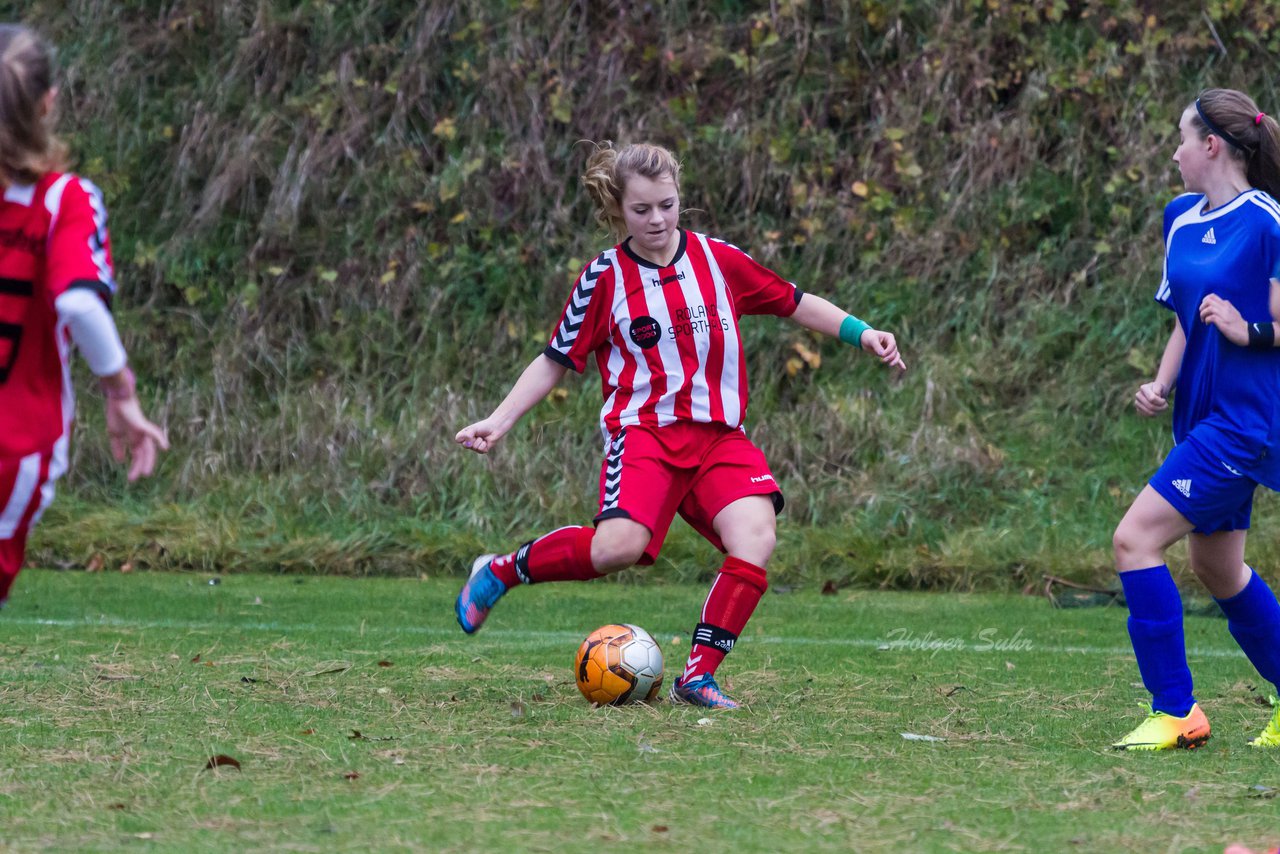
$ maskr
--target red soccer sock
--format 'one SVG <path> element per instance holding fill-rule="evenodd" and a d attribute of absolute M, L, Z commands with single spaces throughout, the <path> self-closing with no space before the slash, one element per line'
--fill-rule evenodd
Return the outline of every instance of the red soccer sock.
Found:
<path fill-rule="evenodd" d="M 701 621 L 695 629 L 690 654 L 679 682 L 685 683 L 706 674 L 713 674 L 735 643 L 768 586 L 766 570 L 741 559 L 729 556 L 721 567 L 704 605 Z"/>
<path fill-rule="evenodd" d="M 497 578 L 510 588 L 519 583 L 536 583 L 553 581 L 588 580 L 603 576 L 594 567 L 591 560 L 591 542 L 595 532 L 592 527 L 570 526 L 555 530 L 522 546 L 513 553 L 495 558 L 490 566 Z"/>

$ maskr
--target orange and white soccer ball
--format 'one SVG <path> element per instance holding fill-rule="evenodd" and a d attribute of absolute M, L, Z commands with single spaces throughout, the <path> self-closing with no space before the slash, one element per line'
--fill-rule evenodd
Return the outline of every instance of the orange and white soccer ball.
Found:
<path fill-rule="evenodd" d="M 575 657 L 575 673 L 577 686 L 586 699 L 597 705 L 619 705 L 631 702 L 650 702 L 658 696 L 663 678 L 663 657 L 657 642 L 643 629 L 630 624 L 610 624 L 595 630 L 583 641 Z"/>

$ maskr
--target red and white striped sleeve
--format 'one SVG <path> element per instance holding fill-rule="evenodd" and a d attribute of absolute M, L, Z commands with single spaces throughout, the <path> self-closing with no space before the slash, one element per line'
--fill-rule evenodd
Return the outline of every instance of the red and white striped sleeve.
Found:
<path fill-rule="evenodd" d="M 574 285 L 558 324 L 544 353 L 554 361 L 579 373 L 584 371 L 589 356 L 608 340 L 610 313 L 609 282 L 614 274 L 614 262 L 615 250 L 610 249 L 588 263 Z"/>
<path fill-rule="evenodd" d="M 46 281 L 51 294 L 55 299 L 70 288 L 83 287 L 95 292 L 108 304 L 116 290 L 107 225 L 107 213 L 100 189 L 86 179 L 66 174 L 59 177 L 46 192 L 44 202 L 51 218 L 47 254 Z"/>
<path fill-rule="evenodd" d="M 788 318 L 795 310 L 803 294 L 801 290 L 770 269 L 760 264 L 736 246 L 712 238 L 709 243 L 734 300 L 735 308 L 739 316 L 768 314 Z"/>

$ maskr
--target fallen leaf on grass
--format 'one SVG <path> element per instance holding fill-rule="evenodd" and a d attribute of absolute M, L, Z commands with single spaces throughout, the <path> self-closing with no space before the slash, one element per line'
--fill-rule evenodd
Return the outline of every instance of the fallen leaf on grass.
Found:
<path fill-rule="evenodd" d="M 300 734 L 305 735 L 313 735 L 315 731 L 313 728 L 307 728 L 309 729 L 302 730 Z"/>
<path fill-rule="evenodd" d="M 349 740 L 372 741 L 388 741 L 395 740 L 395 737 L 389 736 L 382 736 L 376 737 L 366 736 L 358 730 L 352 730 L 352 734 L 348 738 Z"/>
<path fill-rule="evenodd" d="M 967 689 L 967 687 L 962 685 L 954 685 L 945 688 L 940 686 L 937 690 L 945 697 L 951 697 L 958 693 Z"/>
<path fill-rule="evenodd" d="M 665 833 L 669 830 L 668 826 L 662 825 L 655 825 L 650 829 L 656 833 Z"/>
<path fill-rule="evenodd" d="M 703 717 L 705 718 L 701 718 L 697 721 L 697 725 L 702 726 L 711 726 L 714 722 L 712 719 Z"/>
<path fill-rule="evenodd" d="M 192 658 L 190 659 L 190 663 L 196 663 L 200 662 L 201 658 L 201 654 L 197 654 Z"/>
<path fill-rule="evenodd" d="M 126 809 L 126 805 L 123 803 L 111 803 L 106 808 L 110 810 L 122 810 Z"/>
<path fill-rule="evenodd" d="M 94 553 L 85 565 L 85 572 L 92 573 L 99 572 L 103 569 L 104 561 L 103 556 L 98 553 Z"/>
<path fill-rule="evenodd" d="M 361 778 L 359 772 L 354 771 L 350 771 L 343 775 L 345 779 L 350 780 L 355 780 Z"/>
<path fill-rule="evenodd" d="M 241 770 L 241 763 L 231 756 L 223 754 L 219 754 L 209 758 L 205 766 L 205 770 L 221 767 L 230 767 Z"/>
<path fill-rule="evenodd" d="M 120 573 L 130 573 L 134 571 L 134 566 L 131 561 L 127 561 L 120 566 Z"/>
<path fill-rule="evenodd" d="M 946 740 L 943 738 L 927 735 L 906 732 L 902 732 L 901 735 L 903 739 L 910 741 L 941 742 Z"/>
<path fill-rule="evenodd" d="M 388 660 L 380 660 L 377 664 L 377 666 L 382 667 L 392 667 L 393 663 Z"/>

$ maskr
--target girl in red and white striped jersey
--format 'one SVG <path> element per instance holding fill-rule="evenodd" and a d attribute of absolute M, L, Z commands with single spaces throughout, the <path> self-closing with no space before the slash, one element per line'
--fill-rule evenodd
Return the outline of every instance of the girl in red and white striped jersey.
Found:
<path fill-rule="evenodd" d="M 618 151 L 606 144 L 591 155 L 583 181 L 597 208 L 597 217 L 623 241 L 590 261 L 575 283 L 552 339 L 490 416 L 461 430 L 455 439 L 465 447 L 485 454 L 571 369 L 581 373 L 593 355 L 603 382 L 601 421 L 604 449 L 596 527 L 566 526 L 504 554 L 478 557 L 455 606 L 463 631 L 476 632 L 499 597 L 518 583 L 591 579 L 637 564 L 653 564 L 677 512 L 726 556 L 705 603 L 685 670 L 672 686 L 671 698 L 713 708 L 735 708 L 713 680 L 716 668 L 737 639 L 767 586 L 765 567 L 774 549 L 776 513 L 783 507 L 783 497 L 763 455 L 742 430 L 749 394 L 738 319 L 748 314 L 772 314 L 870 351 L 888 366 L 905 371 L 893 334 L 872 328 L 819 296 L 804 293 L 729 243 L 679 228 L 679 164 L 668 150 L 652 145 L 630 145 Z"/>
<path fill-rule="evenodd" d="M 119 461 L 132 453 L 129 480 L 151 474 L 159 450 L 168 446 L 164 432 L 144 416 L 135 393 L 134 377 L 108 307 L 115 291 L 105 210 L 100 191 L 90 182 L 64 171 L 65 147 L 53 133 L 55 92 L 51 48 L 31 30 L 19 25 L 0 25 L 0 266 L 0 605 L 4 602 L 24 560 L 27 535 L 53 497 L 55 480 L 66 471 L 74 402 L 69 363 L 72 344 L 78 347 L 101 383 L 112 450 Z"/>

